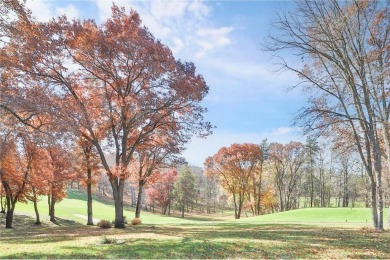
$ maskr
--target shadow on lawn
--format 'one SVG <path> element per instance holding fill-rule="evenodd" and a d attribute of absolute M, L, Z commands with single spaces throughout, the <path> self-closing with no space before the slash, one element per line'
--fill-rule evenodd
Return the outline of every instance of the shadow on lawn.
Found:
<path fill-rule="evenodd" d="M 327 228 L 301 225 L 270 224 L 260 225 L 227 223 L 229 224 L 170 226 L 150 226 L 146 225 L 132 226 L 125 229 L 102 229 L 95 227 L 81 226 L 53 226 L 42 228 L 32 226 L 21 230 L 0 230 L 0 241 L 12 244 L 35 244 L 75 240 L 84 237 L 95 237 L 90 244 L 77 243 L 73 246 L 64 243 L 60 251 L 15 253 L 4 256 L 8 258 L 152 258 L 156 259 L 165 258 L 377 258 L 390 259 L 390 232 L 375 233 L 369 230 L 355 229 Z M 96 237 L 100 239 L 106 235 L 115 238 L 124 240 L 124 244 L 104 245 L 96 244 Z M 150 235 L 146 239 L 145 234 Z"/>

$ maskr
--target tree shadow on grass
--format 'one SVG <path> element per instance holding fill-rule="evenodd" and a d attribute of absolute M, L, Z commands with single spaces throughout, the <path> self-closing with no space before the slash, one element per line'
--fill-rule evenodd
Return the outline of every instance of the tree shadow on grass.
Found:
<path fill-rule="evenodd" d="M 151 258 L 155 259 L 166 258 L 285 258 L 378 258 L 390 259 L 390 232 L 377 233 L 369 230 L 355 229 L 329 228 L 302 225 L 270 224 L 261 225 L 228 223 L 230 224 L 173 226 L 163 225 L 146 225 L 134 226 L 123 229 L 110 229 L 106 230 L 95 227 L 53 226 L 34 231 L 29 229 L 16 234 L 7 232 L 5 238 L 7 243 L 20 245 L 46 243 L 58 241 L 64 241 L 59 250 L 44 252 L 12 253 L 3 257 L 10 258 Z M 92 241 L 97 241 L 96 237 L 102 237 L 107 236 L 124 240 L 124 244 L 116 245 L 99 245 L 93 242 L 87 245 L 80 243 L 68 245 L 65 241 L 95 237 Z"/>

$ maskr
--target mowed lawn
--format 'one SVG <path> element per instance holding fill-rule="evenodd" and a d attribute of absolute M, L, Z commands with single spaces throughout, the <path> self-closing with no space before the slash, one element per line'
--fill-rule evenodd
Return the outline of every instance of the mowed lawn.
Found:
<path fill-rule="evenodd" d="M 85 215 L 85 195 L 72 190 L 69 197 L 57 205 L 57 214 L 60 219 L 54 224 L 46 220 L 42 226 L 34 226 L 34 219 L 25 215 L 16 215 L 14 229 L 0 228 L 0 258 L 7 258 L 172 258 L 337 258 L 374 258 L 390 259 L 390 232 L 376 232 L 370 229 L 370 211 L 366 209 L 304 209 L 264 216 L 234 220 L 231 214 L 228 219 L 225 214 L 197 215 L 193 214 L 188 218 L 167 217 L 146 212 L 141 213 L 143 224 L 138 226 L 129 226 L 124 229 L 101 229 L 95 226 L 84 226 L 85 220 L 77 215 Z M 113 207 L 108 203 L 94 201 L 95 218 L 113 219 Z M 33 213 L 31 205 L 19 204 L 17 212 L 30 215 Z M 130 209 L 125 212 L 129 219 L 133 217 L 134 212 Z M 104 238 L 109 240 L 114 239 L 113 244 L 101 244 Z M 41 211 L 45 210 L 45 203 L 41 202 Z M 0 221 L 4 224 L 4 215 Z"/>

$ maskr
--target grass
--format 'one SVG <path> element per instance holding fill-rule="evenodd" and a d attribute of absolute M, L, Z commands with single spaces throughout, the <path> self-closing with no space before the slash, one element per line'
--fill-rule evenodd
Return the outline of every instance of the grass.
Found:
<path fill-rule="evenodd" d="M 95 226 L 58 226 L 46 224 L 40 227 L 28 224 L 32 222 L 26 217 L 18 220 L 18 227 L 12 230 L 6 229 L 1 229 L 0 258 L 151 258 L 155 259 L 168 258 L 329 258 L 367 258 L 390 259 L 390 232 L 377 233 L 369 229 L 351 228 L 318 227 L 313 225 L 281 224 L 264 224 L 260 225 L 248 223 L 211 223 L 207 225 L 192 224 L 182 225 L 148 225 L 132 226 L 125 229 L 101 229 Z M 121 243 L 101 244 L 104 238 L 114 241 L 121 241 Z"/>
<path fill-rule="evenodd" d="M 42 227 L 34 225 L 32 204 L 18 204 L 16 210 L 19 214 L 15 216 L 14 229 L 0 228 L 0 258 L 150 258 L 154 259 L 169 258 L 324 258 L 363 258 L 390 259 L 390 232 L 376 232 L 366 226 L 370 227 L 370 209 L 342 209 L 338 208 L 316 209 L 304 209 L 237 220 L 233 220 L 232 214 L 227 219 L 225 214 L 207 215 L 192 215 L 188 218 L 169 217 L 144 211 L 141 213 L 142 225 L 129 226 L 124 229 L 101 229 L 95 226 L 85 226 L 85 220 L 74 214 L 85 215 L 86 207 L 85 194 L 77 191 L 69 191 L 68 198 L 57 204 L 56 211 L 59 218 L 56 224 L 44 220 Z M 110 202 L 94 201 L 94 218 L 113 220 L 113 207 Z M 126 208 L 125 214 L 129 220 L 133 218 L 134 212 L 132 208 Z M 47 212 L 47 207 L 42 200 L 39 205 L 42 213 Z M 4 223 L 4 216 L 0 214 L 0 222 Z M 111 241 L 105 244 L 101 241 Z"/>
<path fill-rule="evenodd" d="M 243 218 L 240 222 L 256 224 L 263 223 L 291 223 L 314 224 L 312 225 L 343 227 L 347 226 L 354 227 L 371 227 L 372 223 L 371 216 L 371 209 L 367 208 L 306 208 L 304 209 L 294 210 L 272 214 L 249 218 Z M 384 223 L 387 223 L 388 209 L 385 209 L 384 214 Z"/>
<path fill-rule="evenodd" d="M 86 209 L 86 196 L 84 192 L 76 190 L 68 190 L 67 198 L 56 204 L 55 210 L 57 216 L 84 224 L 87 223 L 85 219 L 80 216 L 87 216 Z M 141 219 L 143 224 L 188 224 L 207 221 L 216 221 L 221 219 L 208 215 L 196 216 L 195 218 L 190 214 L 182 220 L 177 211 L 172 217 L 159 214 L 154 214 L 149 211 L 141 210 Z M 95 197 L 93 203 L 93 217 L 96 219 L 114 220 L 114 209 L 113 202 L 108 200 L 101 200 Z M 19 202 L 16 206 L 16 212 L 32 216 L 34 216 L 33 205 L 30 203 L 25 204 Z M 49 219 L 48 214 L 48 205 L 46 202 L 47 198 L 42 198 L 38 205 L 39 211 L 42 216 L 42 219 Z M 135 209 L 129 206 L 125 206 L 124 214 L 129 221 L 135 217 Z"/>

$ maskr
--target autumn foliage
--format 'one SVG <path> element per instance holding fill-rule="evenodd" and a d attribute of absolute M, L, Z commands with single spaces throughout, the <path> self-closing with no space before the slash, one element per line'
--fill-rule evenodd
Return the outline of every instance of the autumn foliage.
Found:
<path fill-rule="evenodd" d="M 254 179 L 260 174 L 260 167 L 261 151 L 259 146 L 254 144 L 244 143 L 246 144 L 234 144 L 229 147 L 223 147 L 212 157 L 207 158 L 205 162 L 206 172 L 210 175 L 216 175 L 220 178 L 222 187 L 232 195 L 235 211 L 235 218 L 240 219 L 242 209 L 247 196 L 250 191 L 251 185 L 255 184 L 251 181 Z"/>
<path fill-rule="evenodd" d="M 197 74 L 194 63 L 178 61 L 174 58 L 170 49 L 155 38 L 142 24 L 139 15 L 134 11 L 126 13 L 124 8 L 112 5 L 112 16 L 100 25 L 93 20 L 76 20 L 70 21 L 64 16 L 58 17 L 48 22 L 36 22 L 20 1 L 12 0 L 2 3 L 0 10 L 5 13 L 11 10 L 17 18 L 11 22 L 0 20 L 1 30 L 8 37 L 2 44 L 0 52 L 2 98 L 0 103 L 1 111 L 15 118 L 24 128 L 46 133 L 60 140 L 54 142 L 65 146 L 64 135 L 68 138 L 67 142 L 83 142 L 81 149 L 89 148 L 93 152 L 88 159 L 84 153 L 84 162 L 74 168 L 77 172 L 94 170 L 98 164 L 107 175 L 112 188 L 115 207 L 115 227 L 124 227 L 123 218 L 123 199 L 124 183 L 134 171 L 134 165 L 138 162 L 138 169 L 147 162 L 148 169 L 139 171 L 139 179 L 142 183 L 155 168 L 173 154 L 178 154 L 193 135 L 206 136 L 210 133 L 211 125 L 202 118 L 206 110 L 199 104 L 208 93 L 208 87 L 202 76 Z M 66 181 L 66 167 L 71 167 L 58 146 L 45 150 L 49 155 L 47 163 L 53 174 L 49 181 L 52 206 L 63 196 L 60 191 Z M 156 150 L 150 155 L 144 151 Z M 115 157 L 112 162 L 107 155 Z"/>

